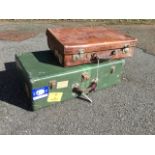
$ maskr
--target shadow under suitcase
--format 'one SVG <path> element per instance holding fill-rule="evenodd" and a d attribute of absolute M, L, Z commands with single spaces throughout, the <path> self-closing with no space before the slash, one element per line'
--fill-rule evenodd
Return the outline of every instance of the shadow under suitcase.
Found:
<path fill-rule="evenodd" d="M 15 62 L 4 63 L 5 67 L 5 69 L 4 71 L 0 71 L 0 100 L 6 102 L 6 103 L 14 105 L 26 110 L 31 110 L 30 105 L 29 106 L 28 101 L 21 87 L 17 74 L 16 66 Z"/>

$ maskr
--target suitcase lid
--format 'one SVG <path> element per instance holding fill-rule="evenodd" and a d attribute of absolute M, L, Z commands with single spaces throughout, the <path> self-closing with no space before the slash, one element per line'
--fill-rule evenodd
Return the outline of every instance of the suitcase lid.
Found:
<path fill-rule="evenodd" d="M 57 28 L 47 29 L 47 34 L 52 35 L 55 39 L 64 49 L 64 54 L 72 54 L 77 53 L 82 50 L 85 52 L 95 52 L 107 50 L 112 49 L 123 48 L 129 46 L 136 46 L 137 40 L 136 38 L 132 37 L 115 30 L 102 27 L 79 27 L 77 28 Z"/>

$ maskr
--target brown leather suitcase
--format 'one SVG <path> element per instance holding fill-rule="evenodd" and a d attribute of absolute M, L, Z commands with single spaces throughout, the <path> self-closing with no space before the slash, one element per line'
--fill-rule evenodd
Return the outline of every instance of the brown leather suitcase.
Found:
<path fill-rule="evenodd" d="M 46 32 L 48 43 L 49 48 L 53 50 L 59 61 L 63 66 L 71 66 L 94 62 L 98 60 L 99 59 L 105 60 L 110 59 L 120 59 L 133 56 L 134 49 L 135 45 L 136 47 L 137 39 L 121 33 L 115 30 L 109 29 L 102 27 L 81 27 L 77 28 L 48 28 Z"/>

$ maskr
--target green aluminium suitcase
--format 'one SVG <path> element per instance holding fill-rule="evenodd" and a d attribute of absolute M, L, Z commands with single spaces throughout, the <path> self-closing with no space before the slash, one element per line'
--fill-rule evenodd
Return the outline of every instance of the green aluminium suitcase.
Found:
<path fill-rule="evenodd" d="M 111 61 L 106 61 L 98 63 L 91 64 L 87 64 L 65 68 L 59 65 L 59 63 L 52 53 L 51 51 L 41 51 L 37 52 L 33 52 L 21 54 L 15 56 L 16 60 L 16 64 L 17 70 L 19 74 L 20 80 L 24 92 L 25 89 L 27 98 L 29 99 L 32 110 L 36 110 L 50 105 L 54 103 L 60 102 L 71 99 L 75 97 L 80 97 L 92 102 L 88 94 L 89 93 L 94 91 L 112 86 L 121 82 L 121 75 L 125 61 L 124 59 Z"/>

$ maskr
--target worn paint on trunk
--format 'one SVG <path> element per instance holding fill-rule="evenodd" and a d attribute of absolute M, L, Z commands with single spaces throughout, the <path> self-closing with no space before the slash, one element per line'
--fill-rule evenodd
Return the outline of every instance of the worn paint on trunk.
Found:
<path fill-rule="evenodd" d="M 100 62 L 99 66 L 97 63 L 91 64 L 85 64 L 83 65 L 64 68 L 64 67 L 60 66 L 53 54 L 49 51 L 39 51 L 41 52 L 24 53 L 26 54 L 16 55 L 16 60 L 17 68 L 19 72 L 19 76 L 23 85 L 23 90 L 27 90 L 26 91 L 31 103 L 33 110 L 36 110 L 50 105 L 54 103 L 61 102 L 70 99 L 74 98 L 77 94 L 73 92 L 73 87 L 77 84 L 82 91 L 88 89 L 93 80 L 97 78 L 97 67 L 98 69 L 98 80 L 96 90 L 106 88 L 114 85 L 121 82 L 121 75 L 123 66 L 125 62 L 124 60 L 120 60 Z"/>

